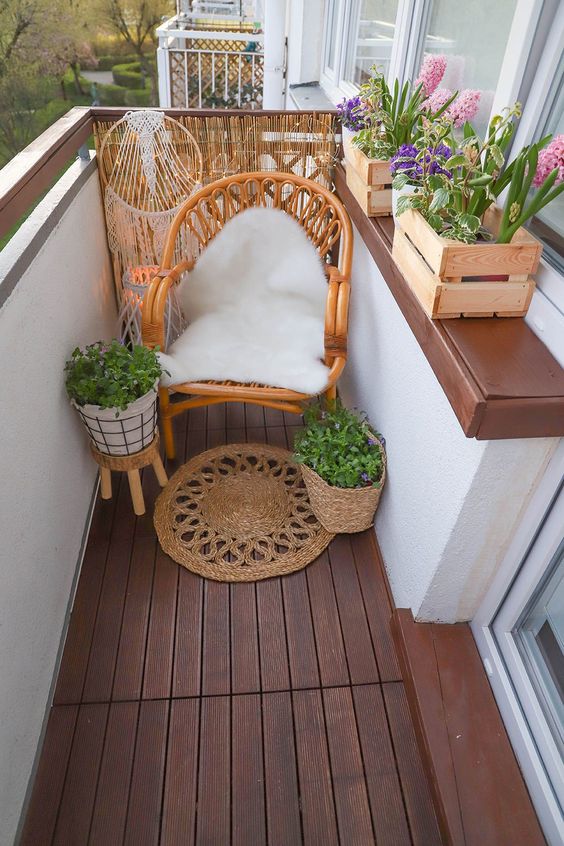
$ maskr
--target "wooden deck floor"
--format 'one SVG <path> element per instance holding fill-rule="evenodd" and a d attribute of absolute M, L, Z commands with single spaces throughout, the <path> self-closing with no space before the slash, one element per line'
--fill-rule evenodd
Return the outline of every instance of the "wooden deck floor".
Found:
<path fill-rule="evenodd" d="M 175 564 L 159 550 L 150 515 L 157 490 L 150 472 L 143 479 L 148 515 L 134 518 L 126 484 L 117 484 L 114 501 L 97 503 L 44 744 L 21 841 L 25 846 L 98 844 L 244 846 L 314 844 L 435 846 L 441 840 L 417 746 L 389 626 L 391 607 L 372 534 L 336 537 L 327 552 L 305 570 L 281 579 L 231 585 L 204 580 Z M 210 407 L 178 421 L 179 459 L 168 467 L 170 472 L 191 455 L 225 442 L 255 441 L 290 447 L 296 418 L 273 411 L 231 405 Z"/>

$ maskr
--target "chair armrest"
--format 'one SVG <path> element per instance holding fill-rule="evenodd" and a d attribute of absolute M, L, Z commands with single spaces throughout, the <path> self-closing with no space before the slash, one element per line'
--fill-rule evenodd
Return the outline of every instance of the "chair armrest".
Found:
<path fill-rule="evenodd" d="M 196 262 L 192 259 L 186 259 L 170 270 L 166 269 L 160 269 L 151 281 L 144 296 L 142 314 L 142 336 L 143 344 L 151 348 L 158 346 L 164 351 L 165 333 L 164 318 L 168 293 L 172 285 L 177 283 L 182 273 L 192 268 Z"/>

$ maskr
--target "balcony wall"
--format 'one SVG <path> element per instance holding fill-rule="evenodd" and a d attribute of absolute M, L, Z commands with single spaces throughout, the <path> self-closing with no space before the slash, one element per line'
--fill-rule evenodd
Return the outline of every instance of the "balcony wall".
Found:
<path fill-rule="evenodd" d="M 389 462 L 389 477 L 376 520 L 376 529 L 397 607 L 410 607 L 418 619 L 451 622 L 471 619 L 500 562 L 519 519 L 559 440 L 555 438 L 518 439 L 481 441 L 466 437 L 427 359 L 359 233 L 355 232 L 349 336 L 349 360 L 340 386 L 345 403 L 365 410 L 374 424 L 386 437 Z"/>
<path fill-rule="evenodd" d="M 95 162 L 76 162 L 49 192 L 0 255 L 0 377 L 2 385 L 0 459 L 2 470 L 2 504 L 0 510 L 0 534 L 2 545 L 0 613 L 0 844 L 12 843 L 35 758 L 74 585 L 97 474 L 82 429 L 65 396 L 62 380 L 63 364 L 74 346 L 114 334 L 115 301 Z"/>

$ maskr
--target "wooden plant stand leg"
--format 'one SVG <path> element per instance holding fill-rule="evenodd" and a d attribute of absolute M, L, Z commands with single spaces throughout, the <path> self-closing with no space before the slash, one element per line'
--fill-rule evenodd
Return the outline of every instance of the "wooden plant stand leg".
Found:
<path fill-rule="evenodd" d="M 109 468 L 100 466 L 100 479 L 101 499 L 108 500 L 112 498 L 112 492 L 111 471 Z"/>
<path fill-rule="evenodd" d="M 131 470 L 127 472 L 131 497 L 135 514 L 139 516 L 143 515 L 145 512 L 145 506 L 139 470 Z"/>
<path fill-rule="evenodd" d="M 101 491 L 101 499 L 111 499 L 112 495 L 111 474 L 112 470 L 116 471 L 127 472 L 128 479 L 134 513 L 138 516 L 142 516 L 145 512 L 145 506 L 139 470 L 151 464 L 160 486 L 164 487 L 169 481 L 160 456 L 159 448 L 160 440 L 158 430 L 155 437 L 148 447 L 141 451 L 132 455 L 110 455 L 99 452 L 92 443 L 91 450 L 94 459 L 100 467 Z"/>
<path fill-rule="evenodd" d="M 165 487 L 168 481 L 168 477 L 165 470 L 162 460 L 159 453 L 157 453 L 152 463 L 153 468 L 158 481 L 161 487 Z"/>

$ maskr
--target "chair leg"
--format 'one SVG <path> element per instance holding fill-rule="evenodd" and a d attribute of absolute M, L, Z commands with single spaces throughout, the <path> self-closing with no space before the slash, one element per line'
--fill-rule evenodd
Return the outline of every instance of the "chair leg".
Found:
<path fill-rule="evenodd" d="M 336 385 L 333 385 L 326 390 L 325 394 L 325 398 L 327 402 L 333 402 L 336 400 L 337 394 L 337 390 Z"/>
<path fill-rule="evenodd" d="M 160 405 L 161 425 L 163 435 L 165 450 L 167 458 L 171 460 L 175 458 L 175 449 L 174 436 L 172 424 L 172 418 L 170 414 L 170 403 L 169 394 L 167 389 L 160 389 L 159 392 Z"/>

